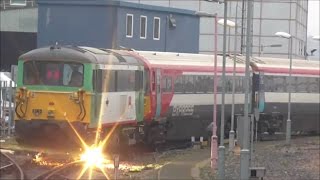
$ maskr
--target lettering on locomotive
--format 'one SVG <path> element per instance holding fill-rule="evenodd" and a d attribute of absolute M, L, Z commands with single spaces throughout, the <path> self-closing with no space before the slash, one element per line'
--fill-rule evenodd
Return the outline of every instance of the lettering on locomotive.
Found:
<path fill-rule="evenodd" d="M 192 116 L 194 112 L 194 105 L 177 105 L 173 106 L 172 116 Z"/>

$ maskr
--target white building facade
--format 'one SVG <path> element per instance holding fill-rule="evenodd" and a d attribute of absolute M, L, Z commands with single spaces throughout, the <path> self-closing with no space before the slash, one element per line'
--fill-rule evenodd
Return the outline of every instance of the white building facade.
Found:
<path fill-rule="evenodd" d="M 302 59 L 306 59 L 305 55 L 307 43 L 308 2 L 307 0 L 254 0 L 253 17 L 253 41 L 252 43 L 253 47 L 252 52 L 254 56 L 264 56 L 284 58 L 290 53 L 289 42 L 287 39 L 280 38 L 274 35 L 276 32 L 281 31 L 289 33 L 293 36 L 293 58 Z M 245 47 L 246 17 L 246 1 L 244 1 L 244 6 L 242 0 L 230 0 L 228 3 L 228 19 L 237 23 L 239 27 L 236 34 L 234 28 L 227 29 L 227 52 L 233 53 L 235 39 L 237 39 L 238 44 L 236 49 L 237 53 L 245 52 L 244 47 L 241 52 L 241 44 Z M 147 4 L 179 8 L 205 12 L 211 14 L 217 13 L 219 19 L 223 19 L 223 14 L 224 4 L 220 4 L 211 0 L 124 0 L 143 4 Z M 199 52 L 208 54 L 213 53 L 214 47 L 214 19 L 211 17 L 201 17 L 200 22 Z M 223 31 L 223 26 L 219 25 L 218 30 L 218 53 L 222 53 Z M 267 47 L 275 44 L 282 45 L 282 47 Z M 179 22 L 177 22 L 178 27 Z"/>

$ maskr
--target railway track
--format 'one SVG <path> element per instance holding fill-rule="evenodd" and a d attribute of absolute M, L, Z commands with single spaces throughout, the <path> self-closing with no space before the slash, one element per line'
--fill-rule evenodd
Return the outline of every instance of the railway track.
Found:
<path fill-rule="evenodd" d="M 83 161 L 76 161 L 74 162 L 73 162 L 60 166 L 57 167 L 47 171 L 41 174 L 36 176 L 37 177 L 32 178 L 32 180 L 41 180 L 58 179 L 69 180 L 74 179 L 74 177 L 72 178 L 67 176 L 78 167 L 83 165 Z"/>
<path fill-rule="evenodd" d="M 22 169 L 16 161 L 7 154 L 4 152 L 0 152 L 0 160 L 1 158 L 0 165 L 1 165 L 0 170 L 0 179 L 17 179 L 24 180 L 25 178 L 25 177 L 24 173 Z"/>

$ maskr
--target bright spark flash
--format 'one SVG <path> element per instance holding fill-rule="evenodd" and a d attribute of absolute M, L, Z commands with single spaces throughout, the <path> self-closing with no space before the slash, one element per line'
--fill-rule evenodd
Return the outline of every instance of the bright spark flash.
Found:
<path fill-rule="evenodd" d="M 87 166 L 92 167 L 96 167 L 101 168 L 106 161 L 107 161 L 104 154 L 103 155 L 103 150 L 102 146 L 95 147 L 94 145 L 91 147 L 87 148 L 85 152 L 81 156 L 81 160 L 85 162 Z"/>

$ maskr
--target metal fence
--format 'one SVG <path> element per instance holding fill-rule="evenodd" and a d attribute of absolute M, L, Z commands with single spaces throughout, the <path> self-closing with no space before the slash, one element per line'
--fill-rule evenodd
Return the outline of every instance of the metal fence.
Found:
<path fill-rule="evenodd" d="M 15 96 L 16 86 L 14 82 L 15 81 L 0 81 L 0 99 L 1 97 L 0 106 L 0 135 L 1 137 L 10 136 L 14 134 L 14 122 L 15 102 Z"/>

